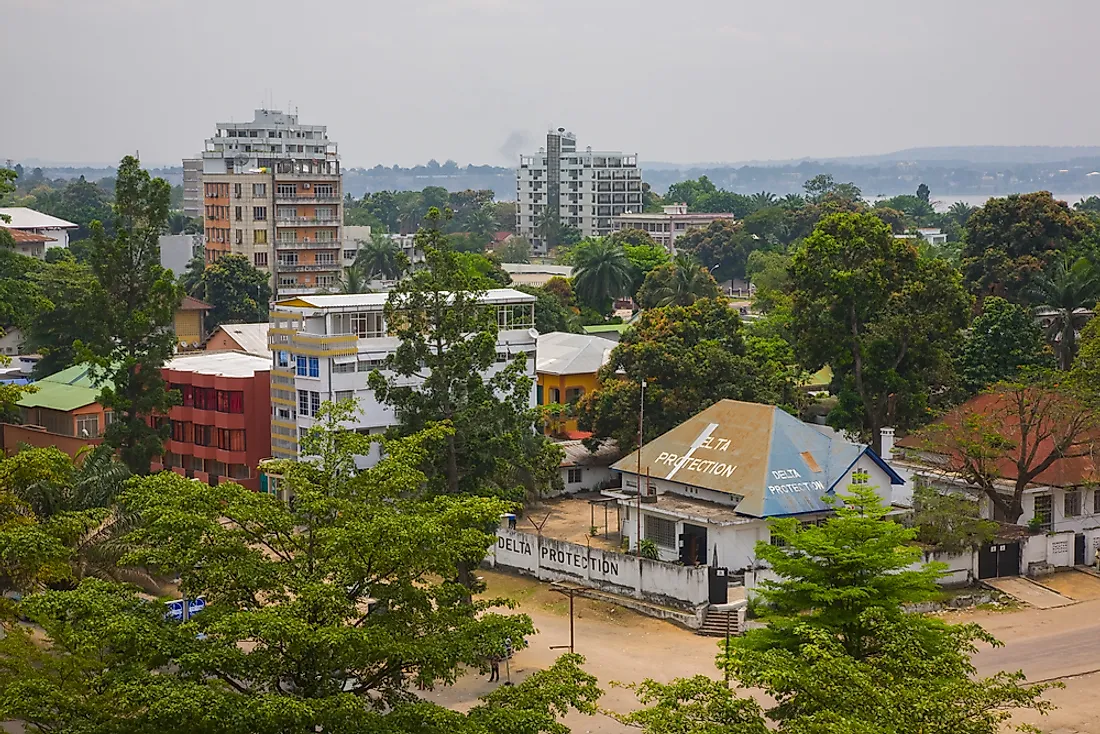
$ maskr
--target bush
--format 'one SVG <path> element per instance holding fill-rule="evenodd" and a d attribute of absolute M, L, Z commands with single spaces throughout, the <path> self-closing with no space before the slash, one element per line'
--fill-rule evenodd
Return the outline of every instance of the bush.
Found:
<path fill-rule="evenodd" d="M 656 544 L 653 540 L 645 539 L 640 542 L 640 555 L 644 558 L 652 560 L 659 560 L 659 552 Z"/>

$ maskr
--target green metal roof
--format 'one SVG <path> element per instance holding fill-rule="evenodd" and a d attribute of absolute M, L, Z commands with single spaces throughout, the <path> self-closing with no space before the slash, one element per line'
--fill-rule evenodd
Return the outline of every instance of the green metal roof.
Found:
<path fill-rule="evenodd" d="M 43 408 L 66 412 L 97 403 L 101 388 L 94 386 L 88 365 L 76 365 L 43 378 L 33 383 L 37 391 L 23 396 L 17 403 L 20 407 L 33 408 Z"/>
<path fill-rule="evenodd" d="M 605 324 L 584 326 L 582 327 L 585 332 L 589 334 L 614 332 L 623 333 L 632 325 L 624 322 L 619 324 Z"/>

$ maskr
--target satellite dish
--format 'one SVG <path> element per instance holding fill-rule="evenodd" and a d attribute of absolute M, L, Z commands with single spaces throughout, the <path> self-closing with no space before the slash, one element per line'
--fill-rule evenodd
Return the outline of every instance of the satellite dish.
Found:
<path fill-rule="evenodd" d="M 286 174 L 293 172 L 293 162 L 288 160 L 281 160 L 276 163 L 276 168 L 277 172 Z"/>
<path fill-rule="evenodd" d="M 243 166 L 247 165 L 250 159 L 248 156 L 243 155 L 239 155 L 233 160 L 237 166 Z"/>

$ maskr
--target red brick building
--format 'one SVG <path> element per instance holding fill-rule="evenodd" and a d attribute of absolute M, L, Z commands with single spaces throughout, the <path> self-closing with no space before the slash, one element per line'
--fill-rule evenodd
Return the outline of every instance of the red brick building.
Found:
<path fill-rule="evenodd" d="M 215 485 L 230 480 L 256 491 L 260 490 L 261 480 L 258 468 L 260 461 L 271 457 L 269 359 L 234 351 L 220 352 L 201 352 L 175 358 L 164 366 L 163 375 L 170 388 L 181 392 L 181 404 L 172 408 L 168 416 L 171 426 L 161 467 L 154 464 L 153 469 L 165 468 Z"/>

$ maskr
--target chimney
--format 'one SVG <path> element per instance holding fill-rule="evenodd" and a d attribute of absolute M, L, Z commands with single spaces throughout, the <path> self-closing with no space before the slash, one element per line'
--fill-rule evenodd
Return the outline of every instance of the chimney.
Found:
<path fill-rule="evenodd" d="M 884 427 L 880 430 L 881 452 L 881 458 L 888 461 L 891 459 L 892 450 L 894 445 L 895 431 L 894 427 Z"/>

